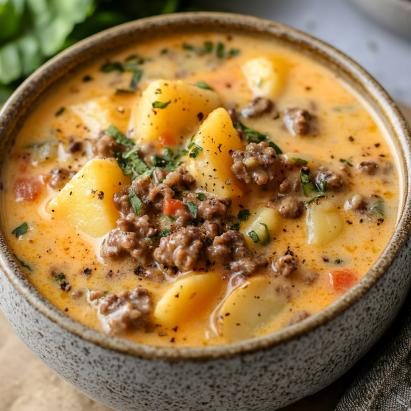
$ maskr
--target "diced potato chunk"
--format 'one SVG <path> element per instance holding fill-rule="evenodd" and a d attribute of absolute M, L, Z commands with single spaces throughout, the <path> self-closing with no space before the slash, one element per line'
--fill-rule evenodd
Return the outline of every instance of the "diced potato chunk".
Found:
<path fill-rule="evenodd" d="M 264 57 L 257 57 L 246 62 L 242 67 L 243 73 L 252 92 L 255 97 L 259 97 L 276 98 L 282 89 L 284 82 L 284 63 L 279 60 L 271 59 Z"/>
<path fill-rule="evenodd" d="M 242 225 L 241 230 L 249 246 L 258 246 L 266 244 L 278 233 L 281 228 L 281 218 L 278 212 L 272 208 L 263 207 L 259 209 Z"/>
<path fill-rule="evenodd" d="M 308 243 L 311 244 L 320 246 L 328 244 L 336 238 L 342 231 L 344 227 L 344 221 L 338 209 L 330 202 L 325 201 L 318 204 L 313 204 L 309 207 L 306 218 L 306 223 L 308 235 Z"/>
<path fill-rule="evenodd" d="M 137 143 L 154 144 L 158 146 L 173 146 L 182 143 L 185 138 L 194 134 L 203 119 L 214 109 L 221 105 L 220 97 L 215 91 L 206 90 L 179 80 L 157 80 L 150 83 L 144 91 L 140 100 L 135 107 L 130 120 L 131 137 L 135 139 Z"/>
<path fill-rule="evenodd" d="M 210 113 L 193 139 L 194 149 L 197 149 L 195 157 L 188 156 L 187 167 L 196 180 L 199 186 L 205 190 L 221 198 L 232 198 L 241 194 L 241 190 L 237 181 L 231 170 L 232 160 L 230 153 L 234 150 L 243 149 L 243 144 L 237 132 L 234 128 L 230 117 L 227 111 L 223 108 L 219 108 Z"/>
<path fill-rule="evenodd" d="M 196 317 L 208 307 L 209 307 L 218 294 L 222 283 L 221 276 L 217 273 L 210 272 L 202 274 L 191 274 L 176 281 L 163 295 L 157 304 L 154 313 L 154 317 L 157 323 L 169 327 L 173 327 L 187 322 Z"/>
<path fill-rule="evenodd" d="M 118 116 L 115 115 L 116 111 L 113 106 L 110 100 L 107 96 L 103 96 L 88 100 L 68 107 L 68 109 L 75 114 L 88 129 L 92 137 L 97 137 L 101 131 L 107 129 L 112 123 L 120 127 Z"/>
<path fill-rule="evenodd" d="M 93 159 L 86 163 L 79 171 L 49 203 L 47 207 L 48 211 L 58 218 L 63 218 L 79 230 L 93 237 L 99 237 L 105 234 L 115 227 L 115 223 L 119 214 L 113 203 L 113 195 L 129 184 L 129 178 L 124 175 L 115 160 L 111 159 Z"/>
<path fill-rule="evenodd" d="M 234 290 L 225 301 L 221 309 L 219 316 L 219 330 L 222 336 L 232 341 L 254 337 L 262 327 L 267 326 L 281 311 L 285 306 L 287 302 L 285 297 L 277 291 L 277 285 L 276 280 L 265 276 L 259 276 L 251 278 L 244 284 Z"/>

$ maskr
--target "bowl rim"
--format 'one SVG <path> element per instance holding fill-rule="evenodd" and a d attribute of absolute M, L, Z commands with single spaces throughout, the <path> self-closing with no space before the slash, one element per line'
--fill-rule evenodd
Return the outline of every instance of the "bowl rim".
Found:
<path fill-rule="evenodd" d="M 158 16 L 137 20 L 114 27 L 89 37 L 57 55 L 35 72 L 17 89 L 4 106 L 0 113 L 0 137 L 8 140 L 16 129 L 19 118 L 24 118 L 26 114 L 20 114 L 15 121 L 15 113 L 23 110 L 24 100 L 30 97 L 34 90 L 39 90 L 33 101 L 79 64 L 75 61 L 80 57 L 82 65 L 92 57 L 84 57 L 88 52 L 102 48 L 110 42 L 114 44 L 117 40 L 160 29 L 177 29 L 183 32 L 193 32 L 198 27 L 210 32 L 225 32 L 229 30 L 247 35 L 252 33 L 285 41 L 310 53 L 319 55 L 334 65 L 334 70 L 341 70 L 363 88 L 377 105 L 381 115 L 391 129 L 390 133 L 398 140 L 397 156 L 401 156 L 404 189 L 403 206 L 395 231 L 383 252 L 364 277 L 351 289 L 333 303 L 318 313 L 299 323 L 267 335 L 239 342 L 213 346 L 195 347 L 158 347 L 134 342 L 105 334 L 81 324 L 67 316 L 44 298 L 29 282 L 19 266 L 15 257 L 9 249 L 2 232 L 0 235 L 0 264 L 2 271 L 17 292 L 34 308 L 51 321 L 71 334 L 105 349 L 139 358 L 172 361 L 203 361 L 221 358 L 230 358 L 239 354 L 244 354 L 270 349 L 306 337 L 319 328 L 325 326 L 352 306 L 371 289 L 384 274 L 406 242 L 411 232 L 411 173 L 405 170 L 411 170 L 411 134 L 408 124 L 392 99 L 384 89 L 367 71 L 345 54 L 327 43 L 303 32 L 279 23 L 259 18 L 237 14 L 213 12 L 192 12 Z M 112 54 L 114 46 L 108 48 Z M 130 42 L 123 47 L 130 46 Z"/>

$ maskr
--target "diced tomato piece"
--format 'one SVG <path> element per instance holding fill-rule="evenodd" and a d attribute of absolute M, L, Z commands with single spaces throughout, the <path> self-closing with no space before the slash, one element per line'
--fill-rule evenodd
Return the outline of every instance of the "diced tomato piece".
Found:
<path fill-rule="evenodd" d="M 330 272 L 329 275 L 331 285 L 336 292 L 343 292 L 347 290 L 353 286 L 357 281 L 357 275 L 353 270 L 349 269 L 338 269 Z"/>
<path fill-rule="evenodd" d="M 15 182 L 14 186 L 15 196 L 16 201 L 20 202 L 21 201 L 33 201 L 37 199 L 41 193 L 43 188 L 43 182 L 37 177 L 32 177 L 28 178 L 18 178 Z"/>
<path fill-rule="evenodd" d="M 164 131 L 160 137 L 160 141 L 161 143 L 164 147 L 171 146 L 175 146 L 176 144 L 176 138 L 173 132 L 169 131 L 166 131 L 165 133 Z"/>
<path fill-rule="evenodd" d="M 182 201 L 174 199 L 169 199 L 164 201 L 163 210 L 163 214 L 170 216 L 175 215 L 176 212 L 184 207 L 184 205 Z"/>

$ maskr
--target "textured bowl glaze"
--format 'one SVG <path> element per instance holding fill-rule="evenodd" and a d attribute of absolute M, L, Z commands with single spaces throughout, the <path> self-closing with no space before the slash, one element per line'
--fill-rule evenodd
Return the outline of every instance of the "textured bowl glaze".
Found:
<path fill-rule="evenodd" d="M 378 83 L 352 60 L 330 46 L 303 33 L 273 22 L 244 16 L 215 13 L 189 13 L 145 19 L 120 26 L 87 39 L 56 57 L 31 76 L 9 100 L 0 115 L 0 155 L 3 162 L 18 129 L 33 106 L 49 88 L 78 66 L 121 47 L 142 42 L 155 36 L 165 36 L 169 33 L 193 31 L 213 31 L 250 34 L 258 37 L 278 40 L 313 57 L 333 70 L 373 106 L 380 121 L 385 125 L 398 153 L 398 165 L 404 183 L 398 222 L 394 235 L 381 256 L 363 279 L 336 302 L 318 314 L 274 334 L 230 345 L 198 348 L 155 348 L 107 336 L 76 323 L 56 309 L 37 293 L 19 269 L 4 239 L 0 233 L 0 307 L 24 342 L 52 368 L 91 397 L 118 410 L 237 410 L 273 410 L 319 390 L 334 381 L 352 366 L 370 347 L 387 327 L 401 306 L 411 282 L 409 242 L 411 227 L 411 142 L 409 129 L 394 103 Z"/>

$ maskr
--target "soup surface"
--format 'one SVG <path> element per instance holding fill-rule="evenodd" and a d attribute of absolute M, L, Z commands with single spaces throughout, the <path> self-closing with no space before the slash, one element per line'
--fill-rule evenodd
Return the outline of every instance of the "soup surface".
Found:
<path fill-rule="evenodd" d="M 51 302 L 74 319 L 97 330 L 147 344 L 195 346 L 226 343 L 266 334 L 301 321 L 332 303 L 363 276 L 383 250 L 393 232 L 397 215 L 399 183 L 393 153 L 369 110 L 337 76 L 312 59 L 276 43 L 245 36 L 210 33 L 174 36 L 153 40 L 103 58 L 73 74 L 56 86 L 32 111 L 16 139 L 2 173 L 2 213 L 7 240 L 31 283 Z"/>

